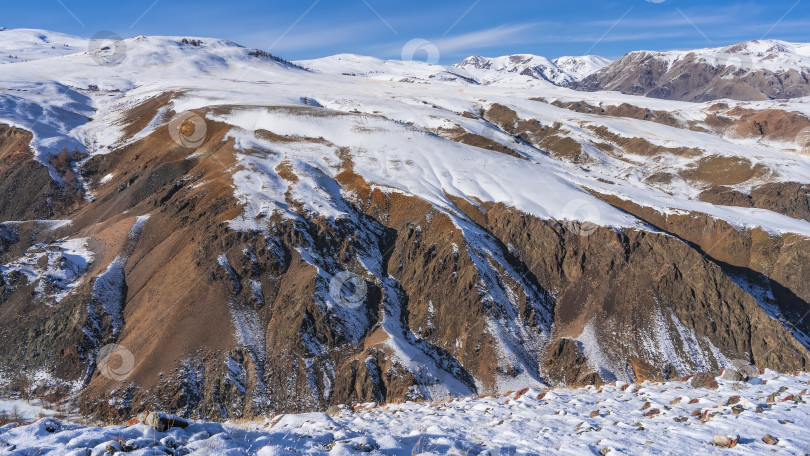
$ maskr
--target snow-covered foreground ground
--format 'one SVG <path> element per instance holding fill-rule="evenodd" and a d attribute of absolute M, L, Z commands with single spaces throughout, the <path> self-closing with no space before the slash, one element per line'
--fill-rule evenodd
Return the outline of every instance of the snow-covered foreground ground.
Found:
<path fill-rule="evenodd" d="M 27 421 L 32 421 L 36 419 L 40 416 L 52 416 L 56 414 L 56 410 L 46 408 L 39 400 L 28 401 L 20 399 L 0 399 L 0 413 L 5 413 L 6 416 L 11 416 L 15 410 L 16 410 L 22 420 Z"/>
<path fill-rule="evenodd" d="M 810 406 L 801 399 L 807 391 L 810 374 L 784 375 L 768 372 L 745 383 L 718 379 L 719 389 L 695 389 L 687 382 L 628 384 L 620 383 L 601 388 L 530 390 L 494 397 L 466 398 L 438 403 L 404 403 L 378 407 L 361 405 L 331 417 L 326 414 L 280 415 L 262 422 L 213 424 L 195 423 L 185 429 L 174 428 L 163 434 L 143 425 L 96 428 L 67 424 L 47 418 L 25 426 L 0 428 L 0 454 L 31 455 L 102 455 L 108 448 L 134 455 L 170 454 L 225 455 L 361 454 L 404 455 L 458 454 L 462 455 L 553 454 L 803 454 L 810 453 Z M 739 444 L 730 449 L 713 445 L 715 435 L 740 435 Z M 779 440 L 774 446 L 763 441 L 766 433 Z"/>

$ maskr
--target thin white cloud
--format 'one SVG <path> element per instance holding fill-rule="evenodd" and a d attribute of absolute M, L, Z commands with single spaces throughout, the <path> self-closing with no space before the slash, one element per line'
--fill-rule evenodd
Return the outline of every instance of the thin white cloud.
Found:
<path fill-rule="evenodd" d="M 523 23 L 525 24 L 508 25 L 504 25 L 488 29 L 438 39 L 432 42 L 442 53 L 451 54 L 458 53 L 464 51 L 473 51 L 477 49 L 483 49 L 505 45 L 525 43 L 529 42 L 533 40 L 528 31 L 540 24 L 536 23 Z"/>
<path fill-rule="evenodd" d="M 437 48 L 443 58 L 474 53 L 478 53 L 482 50 L 502 46 L 526 44 L 537 41 L 536 36 L 530 31 L 542 24 L 538 22 L 510 25 L 503 25 L 495 27 L 457 35 L 432 39 L 429 37 L 425 38 Z M 398 59 L 402 51 L 402 47 L 408 40 L 384 43 L 368 47 L 366 51 L 374 55 L 379 55 Z"/>
<path fill-rule="evenodd" d="M 404 45 L 414 38 L 429 40 L 439 51 L 444 62 L 474 54 L 522 52 L 544 55 L 557 55 L 561 45 L 569 44 L 571 48 L 583 44 L 601 43 L 592 51 L 616 57 L 627 51 L 640 49 L 663 50 L 704 47 L 708 44 L 693 30 L 696 25 L 712 39 L 710 45 L 718 46 L 760 37 L 773 24 L 762 17 L 762 6 L 755 3 L 744 3 L 726 7 L 687 8 L 683 10 L 689 21 L 667 3 L 660 9 L 641 12 L 638 8 L 605 37 L 600 36 L 606 25 L 614 23 L 613 19 L 594 19 L 565 23 L 545 21 L 507 24 L 441 37 L 446 28 L 442 21 L 458 13 L 447 11 L 445 15 L 392 16 L 391 22 L 400 32 L 400 37 L 393 37 L 385 25 L 370 13 L 360 21 L 349 23 L 335 21 L 328 24 L 304 24 L 292 30 L 272 51 L 291 59 L 313 58 L 343 52 L 399 59 Z M 237 35 L 236 41 L 252 47 L 265 48 L 277 40 L 284 31 L 274 29 L 261 32 Z M 772 34 L 774 38 L 801 41 L 802 33 L 806 28 L 806 22 L 788 17 Z M 566 49 L 566 53 L 575 54 L 577 49 Z M 413 27 L 413 22 L 418 22 L 420 27 Z"/>

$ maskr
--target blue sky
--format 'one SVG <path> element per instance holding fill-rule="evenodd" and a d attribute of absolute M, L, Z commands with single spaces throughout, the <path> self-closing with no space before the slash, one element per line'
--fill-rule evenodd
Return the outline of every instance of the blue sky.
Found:
<path fill-rule="evenodd" d="M 531 53 L 553 57 L 591 53 L 614 58 L 637 49 L 664 50 L 716 46 L 765 37 L 790 41 L 810 41 L 810 1 L 796 0 L 757 2 L 674 0 L 633 0 L 627 1 L 595 0 L 567 1 L 521 0 L 299 0 L 295 1 L 151 0 L 92 1 L 80 0 L 3 0 L 0 25 L 9 28 L 40 28 L 88 37 L 102 30 L 110 30 L 124 37 L 140 35 L 182 35 L 226 38 L 247 46 L 264 49 L 292 60 L 314 58 L 340 53 L 354 53 L 386 58 L 399 58 L 406 43 L 414 39 L 428 40 L 437 47 L 443 63 L 450 63 L 472 54 L 491 56 L 519 53 Z"/>

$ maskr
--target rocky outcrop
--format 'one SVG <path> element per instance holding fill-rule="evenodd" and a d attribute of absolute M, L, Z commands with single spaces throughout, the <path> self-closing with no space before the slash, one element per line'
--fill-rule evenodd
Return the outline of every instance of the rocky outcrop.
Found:
<path fill-rule="evenodd" d="M 793 182 L 786 183 L 770 183 L 755 187 L 747 194 L 728 187 L 713 187 L 704 191 L 700 195 L 700 199 L 714 204 L 743 207 L 752 207 L 769 210 L 786 215 L 792 218 L 810 221 L 810 185 Z"/>
<path fill-rule="evenodd" d="M 770 317 L 779 322 L 798 339 L 806 342 L 810 324 L 807 317 L 810 307 L 810 289 L 805 279 L 809 273 L 807 265 L 810 258 L 810 244 L 805 237 L 793 235 L 778 236 L 759 229 L 746 230 L 742 231 L 723 221 L 714 219 L 703 214 L 681 214 L 665 215 L 653 209 L 641 207 L 632 202 L 606 195 L 605 200 L 644 219 L 654 226 L 674 235 L 693 246 L 718 265 L 741 287 L 758 298 L 760 307 L 767 310 Z M 772 352 L 768 351 L 766 356 L 771 357 Z"/>
<path fill-rule="evenodd" d="M 751 264 L 741 265 L 730 246 L 726 255 L 705 259 L 702 245 L 725 237 L 727 226 L 709 224 L 685 244 L 690 227 L 670 226 L 639 209 L 637 215 L 671 233 L 579 225 L 534 217 L 502 204 L 470 201 L 449 195 L 453 211 L 443 210 L 420 198 L 374 186 L 354 171 L 351 152 L 323 139 L 256 133 L 274 146 L 249 152 L 269 160 L 281 143 L 333 148 L 340 171 L 334 178 L 319 174 L 319 187 L 341 189 L 339 204 L 344 216 L 331 218 L 307 212 L 289 191 L 276 197 L 293 210 L 284 214 L 256 215 L 251 229 L 235 224 L 250 202 L 235 198 L 232 187 L 240 153 L 227 125 L 209 121 L 205 144 L 194 152 L 175 143 L 166 128 L 108 154 L 92 156 L 82 168 L 96 196 L 71 214 L 72 224 L 46 236 L 87 238 L 94 257 L 70 293 L 50 306 L 29 299 L 36 287 L 24 278 L 0 285 L 0 358 L 4 365 L 32 370 L 46 366 L 63 379 L 84 381 L 83 410 L 107 419 L 122 419 L 144 410 L 160 409 L 184 417 L 236 418 L 297 411 L 323 410 L 340 403 L 416 400 L 452 395 L 499 392 L 529 385 L 556 384 L 583 385 L 623 380 L 660 380 L 724 367 L 731 358 L 750 359 L 761 367 L 804 369 L 810 357 L 790 329 L 771 318 L 760 302 L 737 281 L 725 264 L 758 269 L 785 287 L 780 293 L 807 299 L 801 283 L 803 251 L 782 239 L 729 237 L 730 242 L 749 243 Z M 488 122 L 533 144 L 542 144 L 561 128 L 522 120 L 506 106 L 494 106 L 483 114 Z M 28 250 L 18 245 L 33 226 L 5 228 L 3 261 Z M 98 285 L 114 265 L 120 273 L 115 303 L 99 300 Z M 274 171 L 292 185 L 304 179 L 283 159 Z"/>
<path fill-rule="evenodd" d="M 49 198 L 58 188 L 52 181 L 47 168 L 35 160 L 29 145 L 32 139 L 32 135 L 26 131 L 0 124 L 0 222 L 43 219 L 53 217 L 53 209 L 49 203 Z"/>
<path fill-rule="evenodd" d="M 596 106 L 584 101 L 566 102 L 555 100 L 551 104 L 555 106 L 571 110 L 576 112 L 616 117 L 630 118 L 634 119 L 654 122 L 669 126 L 682 127 L 682 123 L 669 112 L 661 110 L 653 110 L 632 105 L 628 103 L 624 103 L 617 105 Z M 539 98 L 538 101 L 546 101 Z"/>
<path fill-rule="evenodd" d="M 159 432 L 165 432 L 173 427 L 182 428 L 188 427 L 190 423 L 184 419 L 173 415 L 152 411 L 154 412 L 144 412 L 138 415 L 137 419 L 140 423 L 153 428 L 154 429 Z"/>

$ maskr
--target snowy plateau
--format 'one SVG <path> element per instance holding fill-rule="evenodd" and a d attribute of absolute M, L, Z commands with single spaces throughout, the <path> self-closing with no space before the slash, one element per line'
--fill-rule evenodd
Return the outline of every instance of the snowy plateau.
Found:
<path fill-rule="evenodd" d="M 529 54 L 467 58 L 453 66 L 346 54 L 295 62 L 217 38 L 140 36 L 99 46 L 86 39 L 40 30 L 0 30 L 0 411 L 0 454 L 97 455 L 471 454 L 810 454 L 807 392 L 810 385 L 810 192 L 810 45 L 763 39 L 720 48 L 658 53 L 639 51 L 614 61 L 596 56 L 548 58 Z M 687 79 L 700 70 L 714 82 L 696 89 Z M 638 80 L 657 81 L 655 89 L 638 92 Z M 160 419 L 183 425 L 166 429 Z"/>

